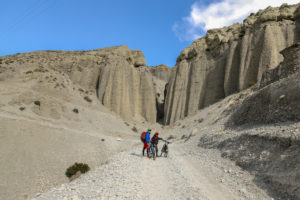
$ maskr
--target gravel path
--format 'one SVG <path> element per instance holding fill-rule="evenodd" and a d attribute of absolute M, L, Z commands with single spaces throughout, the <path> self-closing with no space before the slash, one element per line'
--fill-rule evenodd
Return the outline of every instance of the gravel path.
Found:
<path fill-rule="evenodd" d="M 130 151 L 123 152 L 111 158 L 103 165 L 68 184 L 64 184 L 45 193 L 37 194 L 34 200 L 53 199 L 73 200 L 82 199 L 167 199 L 191 199 L 214 200 L 255 199 L 271 199 L 265 192 L 256 187 L 252 182 L 250 175 L 235 166 L 230 161 L 220 158 L 217 152 L 198 148 L 196 154 L 186 145 L 177 143 L 170 146 L 171 152 L 168 158 L 158 157 L 155 161 L 146 157 L 141 157 L 141 148 L 137 147 Z M 228 174 L 225 168 L 230 168 Z"/>

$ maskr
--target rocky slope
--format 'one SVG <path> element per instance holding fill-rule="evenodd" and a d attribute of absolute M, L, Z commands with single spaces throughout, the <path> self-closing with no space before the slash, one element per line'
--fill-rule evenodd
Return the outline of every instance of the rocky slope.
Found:
<path fill-rule="evenodd" d="M 22 65 L 11 66 L 1 74 L 5 74 L 0 82 L 0 168 L 1 174 L 0 199 L 13 200 L 26 199 L 36 193 L 44 191 L 54 186 L 69 181 L 64 174 L 66 169 L 76 162 L 83 162 L 88 164 L 92 169 L 100 164 L 110 156 L 136 143 L 131 139 L 136 137 L 136 133 L 132 131 L 133 126 L 140 128 L 132 123 L 127 123 L 103 106 L 97 99 L 95 94 L 72 82 L 68 76 L 50 68 L 45 69 L 37 68 L 29 63 L 27 67 L 22 70 Z M 6 72 L 14 69 L 15 73 Z"/>
<path fill-rule="evenodd" d="M 272 70 L 265 72 L 264 77 L 261 83 L 262 88 L 253 95 L 244 101 L 240 108 L 236 111 L 232 117 L 232 121 L 236 124 L 239 125 L 247 123 L 268 123 L 292 121 L 300 121 L 300 108 L 299 104 L 300 98 L 300 78 L 300 44 L 298 43 L 282 51 L 285 59 L 278 67 Z"/>
<path fill-rule="evenodd" d="M 209 105 L 233 93 L 238 92 L 260 82 L 264 71 L 274 68 L 284 59 L 279 52 L 298 41 L 299 39 L 299 8 L 297 11 L 297 5 L 289 6 L 285 4 L 278 8 L 272 8 L 270 7 L 255 14 L 251 14 L 242 24 L 235 24 L 231 26 L 220 29 L 209 30 L 206 36 L 197 40 L 189 47 L 182 51 L 177 60 L 176 68 L 172 73 L 169 83 L 165 109 L 165 124 L 171 124 L 178 120 L 195 113 L 200 109 Z"/>
<path fill-rule="evenodd" d="M 161 103 L 164 99 L 164 94 L 157 98 L 157 93 L 163 94 L 165 83 L 169 76 L 170 68 L 163 66 L 152 68 L 146 67 L 146 63 L 144 55 L 141 51 L 134 50 L 130 50 L 127 46 L 123 46 L 100 49 L 89 51 L 44 51 L 13 55 L 0 58 L 0 80 L 3 81 L 26 74 L 28 78 L 34 74 L 42 74 L 50 70 L 54 71 L 63 76 L 67 76 L 70 80 L 70 84 L 79 85 L 81 93 L 86 93 L 87 98 L 96 98 L 105 106 L 127 120 L 142 121 L 153 123 L 157 121 L 157 103 L 156 98 Z M 66 83 L 59 84 L 56 80 L 45 76 L 43 81 L 47 79 L 52 81 L 56 88 L 64 88 Z M 154 79 L 158 79 L 158 82 L 165 82 L 157 85 L 162 85 L 163 89 L 155 87 Z"/>

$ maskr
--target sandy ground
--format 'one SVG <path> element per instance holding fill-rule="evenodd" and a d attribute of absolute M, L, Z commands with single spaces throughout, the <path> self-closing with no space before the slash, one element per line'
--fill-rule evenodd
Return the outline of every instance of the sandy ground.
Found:
<path fill-rule="evenodd" d="M 272 199 L 262 190 L 253 183 L 248 173 L 235 166 L 230 162 L 221 158 L 215 151 L 210 151 L 202 149 L 196 154 L 192 154 L 181 144 L 175 143 L 170 146 L 170 152 L 169 157 L 158 157 L 155 161 L 146 157 L 141 157 L 140 146 L 132 150 L 123 152 L 108 160 L 106 164 L 83 176 L 69 184 L 64 184 L 45 193 L 37 195 L 34 199 L 202 199 L 204 200 L 209 199 L 213 200 L 226 199 L 230 200 L 237 199 Z M 224 170 L 230 171 L 224 174 Z"/>

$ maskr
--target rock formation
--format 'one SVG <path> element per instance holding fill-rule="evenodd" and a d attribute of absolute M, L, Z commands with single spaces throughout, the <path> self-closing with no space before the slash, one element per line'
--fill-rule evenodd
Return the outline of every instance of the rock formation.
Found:
<path fill-rule="evenodd" d="M 260 85 L 261 88 L 274 82 L 287 77 L 295 73 L 300 72 L 300 43 L 297 43 L 285 49 L 280 53 L 284 56 L 284 61 L 277 67 L 273 69 L 269 70 L 268 70 L 263 74 L 262 79 Z"/>
<path fill-rule="evenodd" d="M 171 74 L 172 68 L 169 67 L 163 64 L 160 65 L 152 67 L 149 68 L 150 71 L 153 76 L 167 83 L 169 80 L 169 78 Z"/>
<path fill-rule="evenodd" d="M 97 87 L 97 95 L 99 99 L 106 107 L 110 108 L 115 112 L 121 115 L 125 119 L 139 119 L 140 116 L 144 117 L 148 122 L 156 123 L 156 101 L 155 97 L 156 95 L 151 73 L 147 70 L 145 59 L 143 53 L 139 51 L 133 51 L 133 53 L 126 47 L 120 47 L 122 54 L 109 55 L 106 59 L 110 60 L 104 64 L 100 69 L 98 86 Z M 126 52 L 126 56 L 122 55 Z"/>
<path fill-rule="evenodd" d="M 147 121 L 151 123 L 162 120 L 167 124 L 172 124 L 177 120 L 193 114 L 199 110 L 231 94 L 245 89 L 257 83 L 263 85 L 272 82 L 278 72 L 276 68 L 283 59 L 280 51 L 300 41 L 300 11 L 299 4 L 290 6 L 284 3 L 280 8 L 269 7 L 247 17 L 242 24 L 236 24 L 220 29 L 209 30 L 206 36 L 197 40 L 189 47 L 182 51 L 177 59 L 177 63 L 173 70 L 162 64 L 156 67 L 146 67 L 145 57 L 141 51 L 131 50 L 126 46 L 113 47 L 88 51 L 43 51 L 0 57 L 0 80 L 6 80 L 25 73 L 53 70 L 63 75 L 67 75 L 73 84 L 78 85 L 81 89 L 99 100 L 104 105 L 127 120 Z M 263 75 L 266 71 L 273 73 L 271 81 L 267 74 Z"/>
<path fill-rule="evenodd" d="M 169 82 L 165 108 L 165 115 L 164 124 L 171 124 L 178 120 L 195 113 L 200 109 L 214 103 L 219 100 L 233 93 L 238 92 L 260 82 L 262 75 L 266 70 L 274 68 L 284 59 L 279 52 L 298 41 L 299 31 L 300 28 L 298 22 L 294 22 L 299 18 L 299 10 L 296 5 L 290 6 L 284 4 L 279 8 L 274 8 L 270 7 L 255 14 L 251 14 L 242 24 L 235 24 L 231 26 L 220 29 L 209 30 L 205 37 L 198 39 L 190 46 L 181 52 L 180 56 L 177 59 L 176 69 L 172 72 Z"/>
<path fill-rule="evenodd" d="M 300 44 L 298 43 L 282 51 L 285 60 L 275 69 L 265 72 L 261 84 L 262 89 L 261 89 L 245 100 L 241 106 L 236 111 L 231 118 L 231 122 L 238 125 L 249 123 L 269 123 L 291 121 L 300 121 L 300 108 L 299 104 L 300 98 L 299 96 L 300 92 Z"/>
<path fill-rule="evenodd" d="M 25 74 L 30 74 L 40 72 L 45 72 L 52 70 L 64 76 L 68 76 L 72 83 L 79 86 L 81 91 L 83 91 L 98 99 L 102 104 L 118 114 L 126 120 L 130 120 L 147 121 L 152 123 L 156 122 L 157 113 L 156 110 L 156 93 L 153 81 L 153 77 L 146 65 L 144 54 L 140 51 L 134 50 L 130 50 L 126 45 L 106 48 L 89 51 L 43 51 L 0 57 L 0 80 L 5 80 Z"/>
<path fill-rule="evenodd" d="M 164 109 L 166 93 L 166 88 L 168 84 L 168 81 L 172 70 L 173 69 L 163 64 L 157 66 L 151 67 L 148 68 L 153 76 L 153 80 L 155 88 L 156 94 L 156 103 L 157 117 L 157 121 L 162 122 L 162 121 L 164 117 Z"/>

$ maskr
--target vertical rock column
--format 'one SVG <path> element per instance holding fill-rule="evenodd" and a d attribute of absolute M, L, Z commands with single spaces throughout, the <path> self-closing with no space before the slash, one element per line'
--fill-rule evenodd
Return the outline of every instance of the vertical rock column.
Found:
<path fill-rule="evenodd" d="M 102 104 L 118 114 L 123 118 L 127 120 L 134 120 L 143 121 L 145 120 L 152 123 L 156 122 L 156 110 L 155 89 L 153 83 L 151 74 L 145 65 L 145 60 L 142 53 L 135 51 L 127 57 L 116 55 L 109 55 L 107 63 L 100 69 L 98 88 L 98 97 Z"/>

